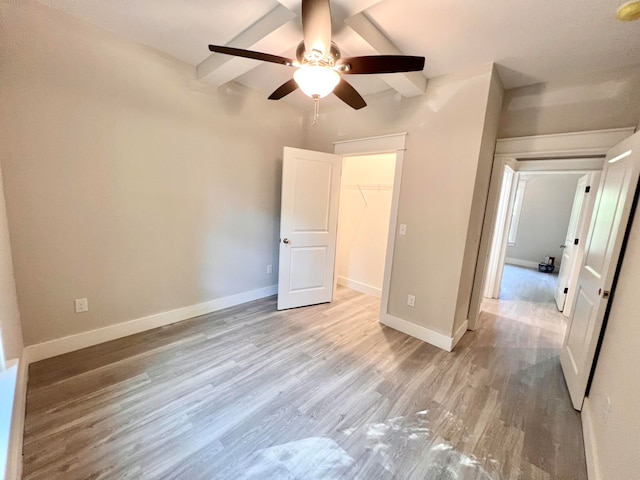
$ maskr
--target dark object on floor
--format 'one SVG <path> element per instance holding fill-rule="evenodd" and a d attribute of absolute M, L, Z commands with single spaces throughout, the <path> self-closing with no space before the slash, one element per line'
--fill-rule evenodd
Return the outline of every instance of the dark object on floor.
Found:
<path fill-rule="evenodd" d="M 554 271 L 555 266 L 553 264 L 543 263 L 539 263 L 538 266 L 538 270 L 539 272 L 548 273 L 553 273 Z"/>

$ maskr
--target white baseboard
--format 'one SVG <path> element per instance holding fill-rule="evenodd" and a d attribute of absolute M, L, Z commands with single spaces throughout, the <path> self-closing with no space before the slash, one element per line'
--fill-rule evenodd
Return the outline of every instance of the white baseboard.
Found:
<path fill-rule="evenodd" d="M 360 282 L 341 276 L 337 276 L 337 284 L 350 288 L 354 290 L 377 298 L 381 298 L 382 294 L 382 289 L 374 287 L 370 285 Z"/>
<path fill-rule="evenodd" d="M 512 258 L 507 257 L 506 259 L 505 257 L 505 263 L 508 264 L 518 266 L 535 269 L 537 270 L 538 268 L 538 263 L 540 262 L 535 262 L 531 261 Z"/>
<path fill-rule="evenodd" d="M 229 296 L 198 304 L 156 314 L 97 329 L 25 347 L 24 359 L 31 363 L 102 343 L 181 321 L 273 295 L 277 293 L 277 284 L 266 287 Z"/>
<path fill-rule="evenodd" d="M 28 363 L 23 358 L 17 361 L 17 373 L 12 413 L 11 418 L 11 426 L 9 436 L 6 471 L 1 473 L 5 473 L 5 480 L 19 480 L 22 476 L 22 452 L 24 425 L 26 402 L 26 392 L 28 372 Z"/>
<path fill-rule="evenodd" d="M 468 329 L 469 321 L 468 319 L 463 322 L 463 323 L 457 330 L 454 334 L 452 341 L 451 350 L 454 348 L 461 339 Z"/>
<path fill-rule="evenodd" d="M 581 412 L 581 417 L 583 433 L 586 460 L 587 466 L 587 474 L 588 480 L 601 480 L 602 478 L 596 443 L 593 428 L 593 419 L 588 397 L 585 398 Z"/>
<path fill-rule="evenodd" d="M 454 338 L 444 335 L 422 326 L 413 323 L 389 314 L 381 314 L 380 323 L 437 347 L 449 352 L 453 351 L 454 342 Z"/>

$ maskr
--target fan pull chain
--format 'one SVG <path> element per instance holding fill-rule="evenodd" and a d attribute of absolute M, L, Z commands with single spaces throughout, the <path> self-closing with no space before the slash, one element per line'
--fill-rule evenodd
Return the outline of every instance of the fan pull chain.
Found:
<path fill-rule="evenodd" d="M 314 101 L 314 111 L 313 126 L 315 127 L 317 124 L 319 113 L 319 101 L 320 97 L 316 95 L 313 97 Z"/>

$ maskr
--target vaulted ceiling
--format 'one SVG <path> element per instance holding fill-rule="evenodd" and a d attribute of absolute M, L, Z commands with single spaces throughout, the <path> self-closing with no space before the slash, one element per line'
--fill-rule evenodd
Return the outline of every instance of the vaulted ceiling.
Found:
<path fill-rule="evenodd" d="M 614 18 L 620 0 L 506 0 L 494 1 L 450 0 L 332 0 L 333 38 L 345 56 L 401 53 L 426 57 L 426 67 L 422 73 L 384 75 L 350 76 L 349 80 L 364 97 L 392 88 L 405 96 L 417 95 L 424 91 L 426 79 L 491 62 L 496 62 L 505 87 L 510 88 L 627 67 L 640 64 L 640 21 L 623 23 Z M 292 76 L 288 67 L 209 53 L 208 44 L 228 45 L 295 58 L 295 48 L 302 38 L 299 0 L 39 0 L 44 4 L 171 55 L 194 66 L 201 81 L 219 86 L 233 80 L 260 91 L 266 96 Z M 298 91 L 283 100 L 305 108 L 311 106 L 310 100 Z"/>

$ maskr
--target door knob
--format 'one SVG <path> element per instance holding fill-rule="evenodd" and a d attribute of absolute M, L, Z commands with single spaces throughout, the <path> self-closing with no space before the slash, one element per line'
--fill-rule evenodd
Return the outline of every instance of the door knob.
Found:
<path fill-rule="evenodd" d="M 290 242 L 291 241 L 287 238 L 285 238 L 281 241 L 285 244 L 289 244 Z"/>

